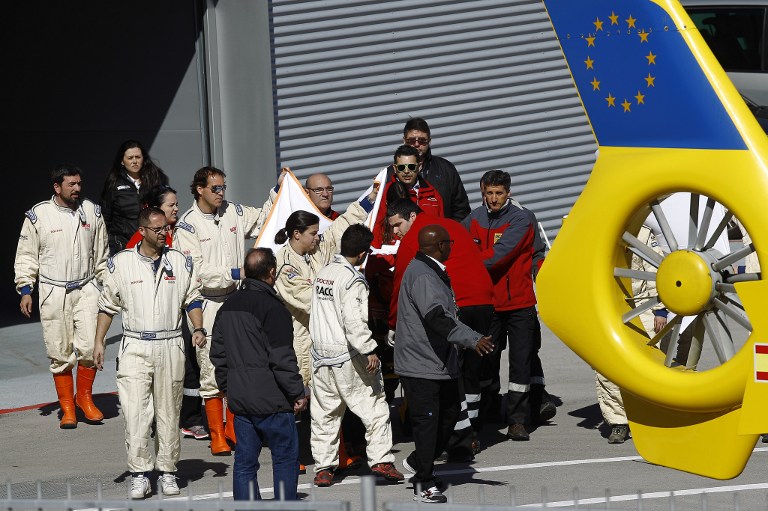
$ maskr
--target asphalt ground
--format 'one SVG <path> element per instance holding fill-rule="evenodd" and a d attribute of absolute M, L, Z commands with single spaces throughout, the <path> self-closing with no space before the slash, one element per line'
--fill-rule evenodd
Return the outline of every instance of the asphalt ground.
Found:
<path fill-rule="evenodd" d="M 489 424 L 481 437 L 484 449 L 471 463 L 436 465 L 438 476 L 451 486 L 453 502 L 468 504 L 507 504 L 575 508 L 574 499 L 578 499 L 578 509 L 709 510 L 768 509 L 768 483 L 766 477 L 768 450 L 760 442 L 742 475 L 730 481 L 719 481 L 649 464 L 639 457 L 631 440 L 618 446 L 607 444 L 608 429 L 602 422 L 594 391 L 594 372 L 544 326 L 541 355 L 547 377 L 547 388 L 559 404 L 554 419 L 533 432 L 529 442 L 512 442 L 504 437 L 504 424 Z M 104 499 L 126 499 L 130 478 L 126 468 L 123 422 L 117 397 L 114 370 L 115 343 L 120 339 L 117 317 L 108 337 L 107 368 L 96 377 L 96 401 L 106 417 L 102 424 L 79 423 L 77 430 L 58 429 L 58 407 L 38 324 L 34 322 L 0 329 L 0 482 L 8 481 L 14 498 L 35 498 L 39 489 L 44 498 L 65 499 L 69 481 L 72 498 L 95 499 L 99 485 Z M 211 457 L 207 441 L 183 439 L 178 475 L 182 494 L 201 499 L 218 498 L 218 492 L 231 499 L 233 457 Z M 351 501 L 353 509 L 360 509 L 359 476 L 369 473 L 367 467 L 340 473 L 332 487 L 311 489 L 312 466 L 300 479 L 299 493 L 304 498 Z M 377 485 L 377 502 L 411 502 L 412 487 L 409 483 L 385 484 Z M 394 451 L 400 469 L 403 458 L 413 449 L 412 439 L 403 436 L 393 407 Z M 272 498 L 271 462 L 268 449 L 263 450 L 259 477 L 263 498 Z M 5 496 L 7 490 L 0 487 L 0 496 Z M 159 499 L 156 490 L 150 498 Z"/>

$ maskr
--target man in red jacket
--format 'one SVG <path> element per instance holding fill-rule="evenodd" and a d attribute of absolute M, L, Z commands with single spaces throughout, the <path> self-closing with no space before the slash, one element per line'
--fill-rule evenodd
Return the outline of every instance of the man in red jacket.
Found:
<path fill-rule="evenodd" d="M 464 227 L 454 220 L 435 216 L 422 211 L 420 207 L 407 199 L 399 199 L 389 204 L 387 210 L 387 219 L 395 234 L 402 238 L 396 257 L 393 291 L 389 311 L 389 328 L 394 331 L 397 314 L 397 306 L 401 281 L 407 267 L 418 251 L 418 235 L 421 229 L 428 225 L 440 225 L 447 230 L 453 244 L 450 256 L 445 264 L 456 298 L 460 321 L 483 335 L 489 334 L 493 311 L 493 284 L 483 264 L 478 247 Z M 481 384 L 480 375 L 484 358 L 471 350 L 461 350 L 459 354 L 462 371 L 461 381 L 466 398 L 468 417 L 460 417 L 455 429 L 456 433 L 448 445 L 450 458 L 467 459 L 481 450 L 477 437 L 483 425 L 483 418 L 480 413 Z M 471 424 L 474 434 L 461 434 Z"/>
<path fill-rule="evenodd" d="M 557 410 L 548 400 L 540 409 L 537 403 L 542 399 L 544 382 L 543 373 L 537 355 L 541 342 L 540 325 L 538 321 L 533 283 L 532 266 L 536 228 L 529 212 L 510 198 L 511 180 L 509 174 L 500 170 L 490 170 L 481 177 L 484 205 L 472 211 L 463 223 L 480 248 L 485 266 L 494 284 L 495 312 L 491 327 L 491 334 L 497 350 L 493 356 L 498 356 L 509 339 L 509 388 L 507 398 L 509 427 L 507 436 L 513 440 L 522 441 L 529 440 L 530 425 L 551 419 Z M 532 396 L 532 386 L 536 387 L 537 396 Z"/>

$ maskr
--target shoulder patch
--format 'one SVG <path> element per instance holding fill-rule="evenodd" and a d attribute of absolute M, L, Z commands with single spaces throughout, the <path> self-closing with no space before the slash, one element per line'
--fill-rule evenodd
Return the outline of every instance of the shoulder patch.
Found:
<path fill-rule="evenodd" d="M 185 230 L 189 232 L 194 234 L 195 230 L 194 226 L 183 221 L 179 221 L 177 224 L 177 227 Z"/>
<path fill-rule="evenodd" d="M 35 210 L 30 210 L 26 212 L 25 213 L 25 214 L 33 224 L 36 223 L 37 219 L 37 217 L 34 211 Z"/>
<path fill-rule="evenodd" d="M 239 216 L 243 216 L 243 210 L 242 206 L 238 203 L 235 203 L 235 209 L 238 215 Z"/>
<path fill-rule="evenodd" d="M 107 259 L 106 265 L 107 263 L 107 267 L 110 273 L 113 273 L 115 269 L 115 268 L 112 256 Z"/>
<path fill-rule="evenodd" d="M 293 279 L 299 276 L 299 274 L 298 270 L 294 267 L 290 265 L 287 264 L 281 269 L 281 273 L 285 274 L 288 279 Z"/>
<path fill-rule="evenodd" d="M 185 259 L 186 260 L 185 265 L 186 269 L 191 273 L 193 269 L 193 261 L 191 256 L 186 256 Z"/>
<path fill-rule="evenodd" d="M 94 209 L 96 217 L 101 217 L 101 209 L 99 205 L 97 203 L 94 207 Z"/>

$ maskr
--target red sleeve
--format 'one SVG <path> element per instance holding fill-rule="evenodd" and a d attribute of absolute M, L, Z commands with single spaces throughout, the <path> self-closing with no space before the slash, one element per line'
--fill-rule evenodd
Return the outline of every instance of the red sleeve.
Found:
<path fill-rule="evenodd" d="M 408 265 L 415 256 L 418 250 L 418 229 L 415 221 L 410 230 L 401 241 L 397 254 L 394 268 L 393 285 L 389 310 L 388 324 L 390 329 L 394 329 L 397 317 L 398 303 L 400 286 L 403 276 Z"/>

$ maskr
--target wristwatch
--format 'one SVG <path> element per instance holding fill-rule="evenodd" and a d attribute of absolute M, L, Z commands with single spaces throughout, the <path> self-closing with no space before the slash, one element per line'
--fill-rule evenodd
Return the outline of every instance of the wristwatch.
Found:
<path fill-rule="evenodd" d="M 202 332 L 204 336 L 207 336 L 207 331 L 205 328 L 201 327 L 197 328 L 196 327 L 193 331 L 193 334 L 197 332 Z"/>

